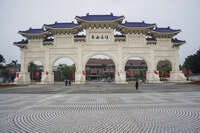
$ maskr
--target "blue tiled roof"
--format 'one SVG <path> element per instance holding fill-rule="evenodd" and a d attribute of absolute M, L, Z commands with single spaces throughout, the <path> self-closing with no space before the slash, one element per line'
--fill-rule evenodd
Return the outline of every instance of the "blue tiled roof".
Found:
<path fill-rule="evenodd" d="M 115 20 L 120 18 L 124 18 L 124 16 L 113 16 L 113 14 L 105 15 L 91 15 L 87 14 L 86 16 L 76 16 L 76 18 L 77 18 L 88 21 L 110 21 Z"/>
<path fill-rule="evenodd" d="M 185 43 L 187 41 L 182 40 L 178 40 L 177 38 L 170 40 L 174 43 Z"/>
<path fill-rule="evenodd" d="M 164 28 L 159 28 L 157 27 L 152 31 L 164 33 L 169 33 L 180 32 L 182 30 L 178 30 L 172 29 L 170 27 Z"/>
<path fill-rule="evenodd" d="M 150 24 L 143 22 L 145 21 L 141 22 L 128 22 L 126 21 L 125 23 L 119 24 L 127 27 L 146 27 L 155 26 L 155 24 Z"/>
<path fill-rule="evenodd" d="M 42 41 L 45 42 L 51 42 L 55 40 L 52 38 L 46 38 Z"/>
<path fill-rule="evenodd" d="M 73 37 L 78 38 L 85 38 L 87 36 L 83 35 L 76 35 Z"/>
<path fill-rule="evenodd" d="M 27 34 L 40 34 L 46 32 L 43 28 L 39 29 L 35 29 L 29 28 L 29 30 L 23 31 L 19 31 L 19 32 Z"/>
<path fill-rule="evenodd" d="M 152 37 L 149 37 L 145 39 L 148 41 L 156 41 L 156 39 Z"/>
<path fill-rule="evenodd" d="M 114 37 L 125 37 L 125 35 L 114 35 Z"/>
<path fill-rule="evenodd" d="M 23 40 L 16 42 L 13 43 L 15 44 L 28 44 L 28 40 L 24 40 L 23 38 Z"/>
<path fill-rule="evenodd" d="M 45 25 L 43 26 L 47 26 L 53 28 L 72 28 L 77 26 L 79 25 L 72 22 L 70 23 L 59 23 L 55 22 L 54 24 Z"/>

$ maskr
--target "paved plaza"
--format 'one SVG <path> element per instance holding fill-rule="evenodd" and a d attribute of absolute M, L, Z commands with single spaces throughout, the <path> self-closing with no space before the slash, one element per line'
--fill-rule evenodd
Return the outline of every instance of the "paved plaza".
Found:
<path fill-rule="evenodd" d="M 200 133 L 200 85 L 195 85 L 175 84 L 171 83 L 167 84 L 144 84 L 140 86 L 140 90 L 136 91 L 133 84 L 120 85 L 105 83 L 88 83 L 85 85 L 74 85 L 66 87 L 62 84 L 50 85 L 36 85 L 20 86 L 12 88 L 0 88 L 0 132 L 7 132 L 12 133 L 21 132 L 26 133 L 30 132 L 37 133 L 62 133 L 66 132 L 81 133 L 93 133 L 97 132 L 120 133 L 124 133 L 128 132 L 133 133 Z"/>

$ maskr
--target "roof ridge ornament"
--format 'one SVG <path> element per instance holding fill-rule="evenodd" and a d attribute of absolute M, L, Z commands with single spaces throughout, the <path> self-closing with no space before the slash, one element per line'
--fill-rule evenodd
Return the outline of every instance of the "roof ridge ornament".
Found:
<path fill-rule="evenodd" d="M 89 13 L 87 13 L 86 16 L 89 16 Z"/>
<path fill-rule="evenodd" d="M 113 13 L 111 11 L 110 15 L 113 16 Z"/>

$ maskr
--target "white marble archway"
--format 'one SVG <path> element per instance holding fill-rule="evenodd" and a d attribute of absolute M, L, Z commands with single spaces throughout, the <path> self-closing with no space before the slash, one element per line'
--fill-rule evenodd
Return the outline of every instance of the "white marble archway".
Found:
<path fill-rule="evenodd" d="M 131 57 L 139 57 L 145 60 L 148 68 L 147 75 L 147 82 L 152 83 L 159 83 L 159 76 L 154 74 L 157 69 L 157 62 L 161 59 L 166 58 L 171 61 L 172 65 L 172 69 L 171 74 L 170 81 L 175 82 L 185 82 L 185 77 L 180 71 L 178 65 L 178 60 L 179 56 L 178 51 L 180 46 L 186 42 L 172 38 L 181 31 L 175 30 L 169 27 L 164 29 L 171 32 L 164 33 L 166 32 L 155 31 L 156 25 L 153 24 L 149 27 L 144 26 L 145 22 L 137 23 L 142 25 L 139 27 L 132 22 L 130 23 L 136 26 L 131 27 L 122 25 L 121 20 L 122 22 L 123 18 L 121 18 L 119 23 L 119 20 L 111 21 L 81 21 L 78 19 L 76 20 L 81 22 L 76 24 L 72 23 L 61 23 L 62 27 L 57 27 L 59 23 L 52 24 L 43 26 L 46 28 L 38 29 L 34 29 L 30 28 L 29 30 L 19 32 L 22 36 L 26 37 L 26 41 L 23 40 L 14 44 L 20 47 L 21 53 L 21 67 L 20 78 L 16 79 L 16 83 L 28 83 L 27 73 L 27 65 L 32 59 L 41 61 L 44 67 L 44 71 L 42 76 L 42 80 L 44 84 L 49 84 L 54 82 L 53 77 L 52 67 L 56 60 L 63 58 L 69 58 L 73 60 L 76 66 L 75 81 L 78 85 L 85 82 L 85 78 L 82 73 L 85 69 L 86 64 L 88 60 L 92 57 L 96 55 L 103 55 L 107 56 L 112 59 L 115 65 L 115 83 L 126 83 L 126 76 L 125 67 L 127 60 Z M 115 31 L 120 32 L 122 35 L 115 35 Z M 85 35 L 80 36 L 79 33 L 83 32 L 84 31 Z M 93 36 L 100 36 L 97 38 L 91 37 Z M 112 16 L 107 15 L 107 17 L 111 17 Z M 48 72 L 50 74 L 44 74 Z M 97 15 L 95 18 L 100 16 Z M 94 17 L 93 15 L 89 17 Z M 53 27 L 56 26 L 57 28 Z"/>

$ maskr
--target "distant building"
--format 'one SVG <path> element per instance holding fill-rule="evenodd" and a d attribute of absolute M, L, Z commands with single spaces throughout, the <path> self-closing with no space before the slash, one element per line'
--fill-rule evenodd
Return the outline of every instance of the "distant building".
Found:
<path fill-rule="evenodd" d="M 100 73 L 109 73 L 113 75 L 109 78 L 112 80 L 114 79 L 115 69 L 115 65 L 111 59 L 99 59 L 91 58 L 86 65 L 86 79 L 89 80 L 100 80 L 101 78 L 101 77 Z M 147 70 L 147 66 L 144 60 L 128 60 L 126 65 L 125 70 L 129 72 L 130 73 L 129 77 L 133 77 L 135 73 L 136 74 L 139 74 L 141 70 L 142 71 L 146 71 Z"/>
<path fill-rule="evenodd" d="M 188 80 L 193 81 L 200 81 L 200 74 L 192 74 L 194 75 L 190 75 L 188 76 Z"/>

